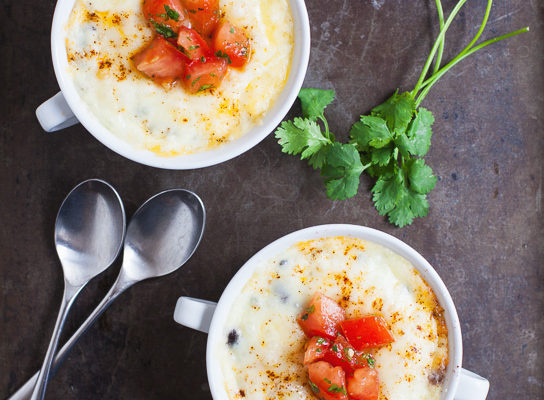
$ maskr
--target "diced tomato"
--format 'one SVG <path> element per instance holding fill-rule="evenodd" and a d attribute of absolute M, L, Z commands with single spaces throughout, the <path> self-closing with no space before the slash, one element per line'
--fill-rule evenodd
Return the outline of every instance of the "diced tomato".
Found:
<path fill-rule="evenodd" d="M 172 81 L 179 77 L 183 77 L 185 70 L 188 58 L 162 37 L 157 35 L 148 47 L 133 57 L 134 63 L 137 69 L 149 77 L 163 83 L 168 80 Z"/>
<path fill-rule="evenodd" d="M 307 342 L 307 346 L 304 357 L 304 365 L 309 364 L 324 357 L 331 344 L 330 340 L 325 338 L 319 337 L 313 337 Z"/>
<path fill-rule="evenodd" d="M 340 323 L 341 330 L 349 342 L 355 349 L 360 351 L 366 348 L 379 346 L 393 342 L 395 340 L 388 329 L 386 321 L 381 316 L 368 316 L 368 317 L 346 320 Z"/>
<path fill-rule="evenodd" d="M 348 376 L 347 383 L 347 391 L 351 400 L 378 400 L 380 391 L 377 371 L 375 369 L 365 368 L 354 370 L 353 376 Z"/>
<path fill-rule="evenodd" d="M 336 337 L 338 323 L 339 323 L 345 319 L 344 311 L 335 301 L 321 293 L 317 292 L 301 316 L 297 320 L 303 330 L 308 337 L 318 336 L 333 339 Z"/>
<path fill-rule="evenodd" d="M 339 366 L 343 368 L 346 373 L 352 372 L 356 369 L 364 367 L 369 367 L 371 363 L 373 365 L 374 361 L 373 357 L 367 353 L 356 351 L 347 340 L 346 338 L 339 334 L 336 339 L 325 353 L 322 359 L 334 366 Z"/>
<path fill-rule="evenodd" d="M 202 36 L 207 37 L 211 35 L 219 21 L 219 0 L 182 0 L 189 17 L 192 23 L 192 27 L 198 31 Z"/>
<path fill-rule="evenodd" d="M 213 46 L 216 51 L 216 55 L 227 57 L 233 67 L 242 67 L 248 61 L 250 54 L 250 45 L 249 40 L 242 29 L 233 25 L 227 21 L 222 21 L 215 31 L 213 38 Z"/>
<path fill-rule="evenodd" d="M 188 65 L 185 70 L 184 82 L 187 90 L 193 93 L 204 91 L 208 89 L 218 88 L 227 71 L 227 63 L 225 60 L 214 57 L 208 57 L 203 60 L 194 61 Z"/>
<path fill-rule="evenodd" d="M 190 29 L 185 27 L 181 27 L 178 34 L 178 38 L 177 42 L 178 46 L 182 47 L 185 54 L 192 60 L 198 60 L 203 57 L 207 57 L 211 55 L 210 50 L 206 42 L 194 29 Z"/>
<path fill-rule="evenodd" d="M 183 25 L 189 23 L 186 20 L 186 12 L 180 0 L 144 0 L 143 5 L 144 16 L 149 19 L 153 23 L 166 25 L 171 28 L 174 32 L 178 32 L 179 28 Z"/>
<path fill-rule="evenodd" d="M 309 382 L 312 390 L 318 398 L 328 400 L 348 400 L 345 378 L 345 372 L 339 367 L 334 367 L 327 362 L 319 361 L 308 365 Z"/>
<path fill-rule="evenodd" d="M 339 366 L 343 368 L 346 372 L 350 372 L 354 370 L 359 367 L 358 362 L 357 355 L 355 351 L 345 338 L 343 336 L 339 335 L 334 342 L 329 348 L 322 359 L 334 366 Z"/>

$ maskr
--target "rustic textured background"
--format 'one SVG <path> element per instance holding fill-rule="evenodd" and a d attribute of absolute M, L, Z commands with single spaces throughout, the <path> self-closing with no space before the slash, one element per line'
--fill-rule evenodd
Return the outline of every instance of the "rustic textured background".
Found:
<path fill-rule="evenodd" d="M 320 177 L 304 163 L 282 154 L 272 135 L 248 152 L 224 164 L 195 171 L 166 171 L 135 164 L 108 150 L 78 125 L 54 134 L 43 134 L 34 116 L 35 107 L 58 90 L 51 63 L 49 38 L 54 2 L 1 0 L 1 31 L 0 216 L 0 397 L 4 398 L 26 380 L 42 362 L 62 292 L 61 269 L 51 240 L 55 216 L 63 197 L 76 183 L 91 177 L 101 177 L 119 188 L 129 215 L 152 194 L 168 188 L 182 187 L 194 190 L 204 199 L 208 213 L 207 231 L 199 250 L 184 268 L 171 276 L 140 284 L 121 296 L 77 345 L 49 385 L 48 399 L 209 399 L 204 358 L 206 336 L 174 324 L 172 313 L 178 295 L 187 295 L 217 300 L 223 288 L 244 261 L 272 240 L 297 229 L 323 223 L 353 223 L 377 228 L 395 235 L 422 253 L 440 273 L 456 302 L 464 334 L 464 366 L 490 379 L 490 399 L 534 399 L 544 397 L 543 249 L 544 229 L 542 205 L 544 109 L 544 3 L 539 0 L 506 0 L 495 3 L 485 38 L 530 25 L 531 32 L 486 49 L 457 67 L 436 86 L 423 104 L 435 113 L 434 139 L 428 160 L 440 179 L 430 196 L 430 215 L 403 229 L 395 228 L 378 216 L 370 201 L 368 178 L 363 178 L 359 195 L 348 201 L 332 202 L 325 197 Z M 312 29 L 312 53 L 305 86 L 337 89 L 337 100 L 326 111 L 332 130 L 342 139 L 359 114 L 382 102 L 396 87 L 412 89 L 437 29 L 434 2 L 429 0 L 312 0 L 307 3 Z M 470 0 L 453 25 L 447 40 L 447 56 L 468 43 L 484 13 L 485 0 Z M 119 264 L 85 289 L 68 321 L 64 334 L 72 333 L 110 286 Z M 444 7 L 450 11 L 455 1 L 445 0 Z M 301 111 L 294 105 L 289 117 Z"/>

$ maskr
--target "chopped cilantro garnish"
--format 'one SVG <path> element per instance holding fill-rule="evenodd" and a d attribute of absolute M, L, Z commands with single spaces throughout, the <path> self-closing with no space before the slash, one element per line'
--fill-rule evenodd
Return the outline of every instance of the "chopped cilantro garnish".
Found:
<path fill-rule="evenodd" d="M 150 19 L 150 21 L 154 26 L 157 33 L 168 39 L 169 38 L 173 38 L 177 37 L 177 35 L 171 28 L 164 24 L 160 23 L 159 23 L 152 19 Z"/>
<path fill-rule="evenodd" d="M 178 12 L 172 9 L 167 5 L 165 3 L 164 7 L 166 12 L 166 16 L 171 19 L 177 22 L 178 21 L 180 16 Z"/>
<path fill-rule="evenodd" d="M 300 318 L 304 321 L 308 319 L 309 315 L 315 311 L 315 305 L 312 304 L 309 308 L 306 309 L 305 314 Z"/>
<path fill-rule="evenodd" d="M 230 33 L 233 34 L 234 34 L 234 31 L 235 33 L 234 27 L 231 27 L 230 29 Z"/>
<path fill-rule="evenodd" d="M 364 361 L 366 361 L 366 363 L 370 368 L 374 368 L 375 360 L 370 353 L 362 353 L 359 357 L 359 363 L 364 366 Z"/>
<path fill-rule="evenodd" d="M 212 88 L 215 86 L 212 84 L 204 84 L 203 86 L 202 84 L 198 90 L 198 92 L 204 91 L 208 89 Z"/>
<path fill-rule="evenodd" d="M 319 344 L 323 344 L 327 341 L 323 338 L 319 337 L 320 338 L 317 338 L 316 342 Z"/>
<path fill-rule="evenodd" d="M 190 51 L 195 50 L 201 47 L 198 45 L 193 45 L 189 47 L 188 50 Z"/>
<path fill-rule="evenodd" d="M 331 384 L 327 391 L 333 393 L 342 393 L 346 395 L 347 395 L 347 392 L 344 386 L 339 386 L 335 384 Z"/>
<path fill-rule="evenodd" d="M 229 64 L 233 63 L 232 62 L 228 54 L 225 53 L 220 50 L 217 50 L 215 54 L 216 54 L 217 57 L 222 57 L 226 59 L 228 63 Z"/>
<path fill-rule="evenodd" d="M 308 380 L 309 384 L 311 388 L 314 393 L 319 393 L 320 391 L 317 385 L 315 384 L 310 380 Z"/>
<path fill-rule="evenodd" d="M 194 80 L 191 84 L 191 86 L 193 86 L 199 81 L 201 77 L 200 76 Z"/>
<path fill-rule="evenodd" d="M 329 384 L 333 384 L 332 383 L 329 379 L 325 378 L 324 377 L 324 381 Z"/>
<path fill-rule="evenodd" d="M 200 59 L 202 63 L 205 63 L 206 62 L 206 58 L 203 56 L 202 55 Z"/>
<path fill-rule="evenodd" d="M 332 347 L 332 349 L 334 352 L 338 352 L 338 348 L 336 344 L 335 343 Z"/>

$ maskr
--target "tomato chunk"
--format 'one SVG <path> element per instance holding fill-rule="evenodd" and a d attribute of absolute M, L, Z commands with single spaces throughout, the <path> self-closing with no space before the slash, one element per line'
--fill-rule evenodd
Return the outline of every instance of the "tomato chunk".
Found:
<path fill-rule="evenodd" d="M 195 93 L 219 87 L 219 86 L 227 71 L 227 61 L 213 57 L 209 57 L 202 60 L 194 61 L 187 66 L 185 70 L 184 82 L 187 89 L 190 93 Z"/>
<path fill-rule="evenodd" d="M 178 32 L 179 28 L 188 22 L 186 19 L 186 12 L 180 0 L 144 0 L 143 5 L 144 16 L 149 19 L 156 29 L 158 27 L 154 24 L 165 25 L 170 28 L 175 32 Z"/>
<path fill-rule="evenodd" d="M 377 372 L 376 370 L 368 368 L 354 370 L 353 376 L 348 376 L 347 391 L 351 400 L 379 400 L 379 384 Z"/>
<path fill-rule="evenodd" d="M 386 321 L 381 316 L 369 316 L 366 317 L 342 321 L 340 324 L 341 329 L 344 335 L 352 346 L 357 350 L 362 350 L 366 348 L 379 346 L 393 342 L 395 340 L 388 329 Z"/>
<path fill-rule="evenodd" d="M 163 83 L 167 80 L 174 80 L 179 77 L 183 77 L 187 61 L 187 57 L 161 36 L 157 35 L 153 40 L 148 47 L 133 57 L 133 61 L 137 69 L 149 77 Z"/>
<path fill-rule="evenodd" d="M 354 370 L 359 368 L 373 366 L 375 361 L 371 354 L 363 352 L 356 351 L 346 339 L 343 336 L 339 335 L 325 353 L 322 359 L 334 366 L 340 366 L 347 372 L 351 372 Z"/>
<path fill-rule="evenodd" d="M 210 50 L 206 42 L 194 29 L 190 29 L 185 27 L 181 27 L 179 31 L 177 43 L 182 49 L 183 47 L 183 52 L 192 60 L 198 60 L 211 55 Z"/>
<path fill-rule="evenodd" d="M 328 400 L 348 400 L 345 378 L 345 372 L 339 367 L 335 367 L 323 361 L 319 361 L 308 365 L 309 382 L 312 390 L 318 398 Z"/>
<path fill-rule="evenodd" d="M 250 45 L 249 40 L 242 29 L 233 25 L 227 21 L 223 21 L 216 30 L 213 37 L 213 46 L 216 51 L 216 55 L 230 59 L 230 64 L 234 67 L 242 67 L 248 61 L 250 53 Z"/>
<path fill-rule="evenodd" d="M 339 323 L 345 319 L 344 311 L 335 301 L 321 293 L 317 292 L 303 313 L 297 320 L 300 326 L 308 337 L 318 336 L 333 339 L 336 337 L 338 323 Z"/>
<path fill-rule="evenodd" d="M 334 366 L 341 366 L 347 373 L 361 367 L 357 352 L 353 348 L 343 336 L 339 335 L 334 342 L 328 349 L 323 357 L 323 361 L 327 362 Z"/>
<path fill-rule="evenodd" d="M 219 0 L 182 0 L 189 17 L 192 23 L 192 27 L 205 37 L 209 37 L 211 35 L 219 21 Z"/>
<path fill-rule="evenodd" d="M 331 344 L 330 340 L 318 336 L 312 338 L 308 341 L 307 346 L 304 357 L 304 365 L 309 364 L 324 357 Z"/>

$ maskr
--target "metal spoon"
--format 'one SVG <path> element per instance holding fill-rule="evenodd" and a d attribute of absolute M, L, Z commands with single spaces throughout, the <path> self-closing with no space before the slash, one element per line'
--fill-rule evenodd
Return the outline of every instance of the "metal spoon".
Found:
<path fill-rule="evenodd" d="M 40 400 L 44 398 L 52 361 L 66 317 L 76 297 L 84 286 L 93 278 L 109 267 L 117 257 L 121 248 L 125 232 L 125 214 L 122 202 L 117 192 L 107 183 L 101 180 L 93 179 L 83 182 L 76 186 L 67 196 L 64 200 L 57 215 L 55 226 L 55 245 L 62 267 L 64 275 L 64 292 L 59 312 L 44 361 L 31 396 L 32 400 Z"/>
<path fill-rule="evenodd" d="M 124 249 L 124 260 L 118 278 L 104 298 L 86 320 L 56 355 L 53 365 L 53 371 L 58 367 L 68 352 L 81 336 L 96 320 L 101 314 L 122 292 L 138 282 L 145 279 L 165 275 L 178 269 L 190 258 L 198 246 L 204 232 L 205 216 L 204 205 L 198 196 L 192 192 L 180 189 L 175 189 L 160 193 L 151 198 L 140 207 L 133 216 L 128 228 Z M 30 380 L 8 399 L 10 400 L 27 400 L 38 374 L 37 372 Z"/>

